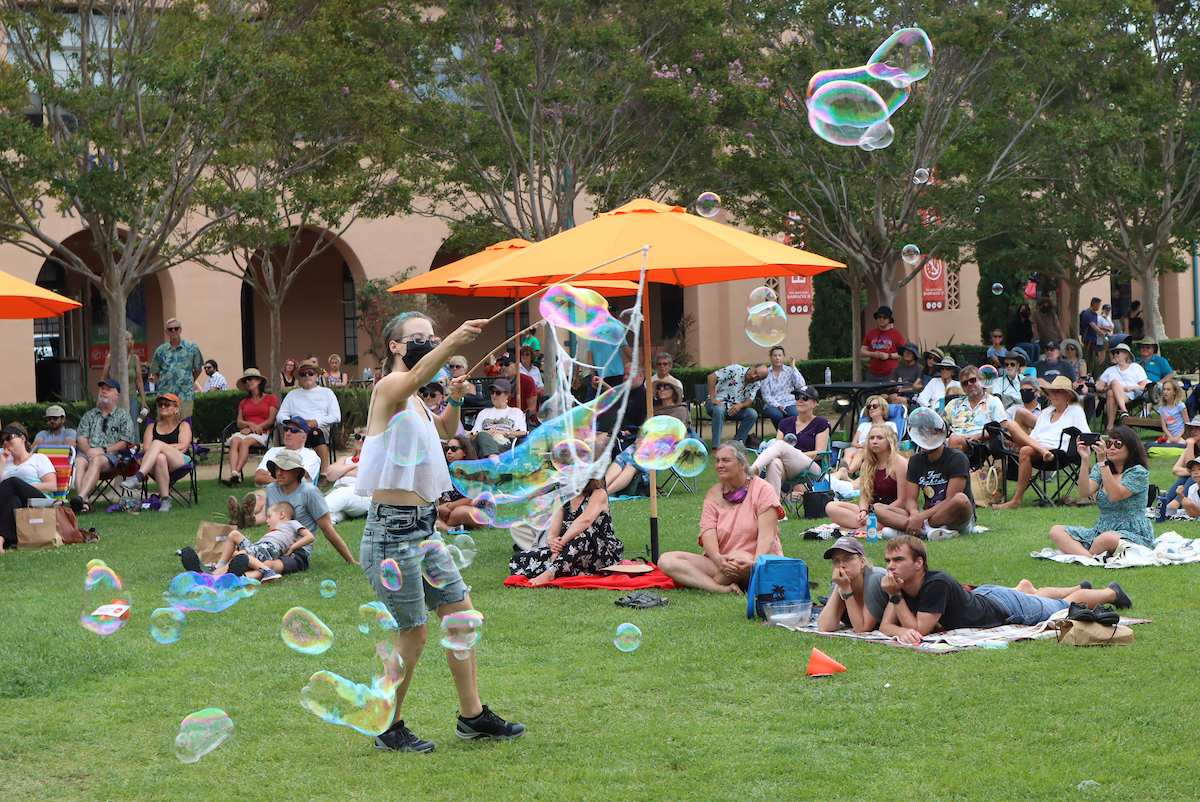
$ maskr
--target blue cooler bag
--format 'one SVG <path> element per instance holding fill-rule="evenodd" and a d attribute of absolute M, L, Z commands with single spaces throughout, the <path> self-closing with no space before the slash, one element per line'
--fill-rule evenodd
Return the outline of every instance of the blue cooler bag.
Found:
<path fill-rule="evenodd" d="M 758 617 L 766 618 L 762 604 L 786 601 L 811 602 L 808 567 L 802 559 L 770 555 L 764 555 L 757 559 L 752 571 L 747 592 L 747 619 Z"/>

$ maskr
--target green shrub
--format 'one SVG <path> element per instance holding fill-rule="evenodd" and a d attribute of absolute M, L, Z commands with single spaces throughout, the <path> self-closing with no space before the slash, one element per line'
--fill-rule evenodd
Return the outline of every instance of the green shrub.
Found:
<path fill-rule="evenodd" d="M 1167 360 L 1177 373 L 1192 373 L 1200 363 L 1200 338 L 1184 338 L 1186 339 L 1166 340 L 1160 344 L 1160 352 Z"/>

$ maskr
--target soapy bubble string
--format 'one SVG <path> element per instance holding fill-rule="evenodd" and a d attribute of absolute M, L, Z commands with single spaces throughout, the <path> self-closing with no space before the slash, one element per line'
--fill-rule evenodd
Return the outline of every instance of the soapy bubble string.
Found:
<path fill-rule="evenodd" d="M 503 316 L 517 307 L 542 295 L 556 285 L 569 283 L 574 279 L 606 266 L 635 255 L 641 252 L 643 258 L 642 273 L 642 285 L 639 289 L 638 297 L 640 306 L 640 298 L 644 285 L 646 269 L 646 259 L 651 246 L 648 245 L 598 264 L 576 273 L 564 279 L 548 282 L 529 295 L 519 299 L 491 317 L 485 322 L 485 326 Z M 472 375 L 492 357 L 501 351 L 507 348 L 507 340 L 489 352 L 478 362 L 466 372 L 468 376 Z M 534 327 L 530 326 L 525 332 Z"/>

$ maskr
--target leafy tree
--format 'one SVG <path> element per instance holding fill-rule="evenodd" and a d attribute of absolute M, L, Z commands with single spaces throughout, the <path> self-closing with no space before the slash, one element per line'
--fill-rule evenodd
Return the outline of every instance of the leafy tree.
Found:
<path fill-rule="evenodd" d="M 82 276 L 103 294 L 113 328 L 110 339 L 114 364 L 125 364 L 125 300 L 144 277 L 203 255 L 212 248 L 207 233 L 234 213 L 231 208 L 203 220 L 192 215 L 195 195 L 213 179 L 208 169 L 244 114 L 244 107 L 265 75 L 261 54 L 273 39 L 304 21 L 307 5 L 273 4 L 264 11 L 261 4 L 228 0 L 203 4 L 182 0 L 115 0 L 36 4 L 5 0 L 0 7 L 0 23 L 7 33 L 9 54 L 21 83 L 31 88 L 45 110 L 42 127 L 33 127 L 19 113 L 0 116 L 0 205 L 0 239 L 47 258 L 53 253 L 66 269 Z M 88 232 L 101 267 L 97 274 L 86 267 L 85 254 L 64 246 L 43 228 L 33 202 L 36 196 L 48 197 L 58 208 L 72 211 Z"/>
<path fill-rule="evenodd" d="M 1031 18 L 1006 4 L 990 3 L 963 4 L 947 2 L 898 9 L 865 2 L 806 1 L 784 4 L 768 16 L 771 92 L 763 97 L 753 131 L 729 131 L 723 168 L 730 182 L 741 189 L 731 200 L 737 215 L 764 232 L 782 231 L 790 215 L 802 219 L 811 246 L 832 249 L 848 266 L 836 274 L 848 285 L 852 298 L 867 288 L 873 303 L 891 305 L 896 292 L 919 275 L 924 259 L 942 257 L 954 270 L 971 226 L 963 221 L 978 203 L 977 196 L 990 194 L 1025 159 L 1023 140 L 1033 120 L 1060 92 L 1060 79 L 1051 71 L 1042 70 L 1020 44 L 1030 41 Z M 889 147 L 869 152 L 827 143 L 811 130 L 804 101 L 810 77 L 819 70 L 863 65 L 875 48 L 889 36 L 894 23 L 922 27 L 935 43 L 932 72 L 912 86 L 907 102 L 891 118 L 896 137 Z M 901 260 L 901 249 L 910 242 L 918 245 L 924 257 L 913 265 Z M 851 315 L 852 339 L 862 342 L 862 315 Z M 913 183 L 914 172 L 922 167 L 932 174 L 929 184 Z M 855 377 L 861 377 L 861 365 L 855 360 Z"/>
<path fill-rule="evenodd" d="M 366 279 L 356 289 L 356 306 L 360 328 L 367 334 L 369 344 L 364 352 L 375 355 L 382 362 L 386 354 L 386 345 L 383 341 L 382 333 L 393 317 L 407 311 L 419 311 L 429 316 L 434 322 L 436 331 L 449 319 L 449 309 L 436 295 L 391 293 L 387 289 L 408 279 L 417 268 L 413 265 L 405 270 L 383 279 Z"/>
<path fill-rule="evenodd" d="M 861 342 L 861 336 L 857 340 L 851 328 L 845 325 L 846 319 L 861 315 L 862 308 L 852 309 L 850 290 L 835 270 L 813 276 L 813 308 L 809 325 L 809 359 L 832 359 L 851 358 L 858 352 L 857 343 Z"/>

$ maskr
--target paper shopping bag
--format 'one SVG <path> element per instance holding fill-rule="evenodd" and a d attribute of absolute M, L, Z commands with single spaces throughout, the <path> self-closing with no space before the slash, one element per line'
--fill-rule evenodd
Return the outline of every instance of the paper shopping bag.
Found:
<path fill-rule="evenodd" d="M 202 562 L 206 564 L 215 563 L 219 558 L 229 534 L 237 528 L 231 525 L 215 523 L 207 521 L 203 521 L 199 524 L 194 547 Z"/>
<path fill-rule="evenodd" d="M 64 545 L 58 526 L 57 517 L 53 509 L 45 507 L 28 507 L 14 510 L 19 549 L 29 549 Z"/>

